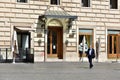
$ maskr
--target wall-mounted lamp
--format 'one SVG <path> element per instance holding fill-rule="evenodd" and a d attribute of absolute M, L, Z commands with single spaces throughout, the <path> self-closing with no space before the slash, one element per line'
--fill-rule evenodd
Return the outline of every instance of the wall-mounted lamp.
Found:
<path fill-rule="evenodd" d="M 40 18 L 37 24 L 37 26 L 38 24 L 40 28 L 44 29 L 45 25 L 45 21 L 42 21 Z"/>
<path fill-rule="evenodd" d="M 48 29 L 44 29 L 44 33 L 47 34 L 48 33 Z"/>
<path fill-rule="evenodd" d="M 46 24 L 46 22 L 47 18 L 43 15 L 39 16 L 39 19 L 37 24 L 39 28 L 37 29 L 41 29 L 39 31 L 43 32 L 45 28 Z"/>
<path fill-rule="evenodd" d="M 70 28 L 73 24 L 72 23 L 73 19 L 69 19 L 68 22 L 68 28 Z"/>
<path fill-rule="evenodd" d="M 65 44 L 68 45 L 69 41 L 67 40 L 66 39 Z"/>
<path fill-rule="evenodd" d="M 40 46 L 41 42 L 42 42 L 40 38 L 38 41 L 38 45 Z"/>
<path fill-rule="evenodd" d="M 65 26 L 67 26 L 66 31 L 66 33 L 69 33 L 71 28 L 72 28 L 73 22 L 72 24 L 73 19 L 68 19 L 67 25 Z"/>

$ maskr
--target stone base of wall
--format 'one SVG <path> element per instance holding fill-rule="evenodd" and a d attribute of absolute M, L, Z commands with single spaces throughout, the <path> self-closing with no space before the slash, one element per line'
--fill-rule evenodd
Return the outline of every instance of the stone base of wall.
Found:
<path fill-rule="evenodd" d="M 77 53 L 78 52 L 67 52 L 66 55 L 65 61 L 79 61 L 79 57 Z"/>
<path fill-rule="evenodd" d="M 44 60 L 44 53 L 38 53 L 40 54 L 36 53 L 34 55 L 34 62 L 43 62 Z"/>
<path fill-rule="evenodd" d="M 105 53 L 100 53 L 98 57 L 98 62 L 106 62 L 107 60 L 107 54 Z"/>

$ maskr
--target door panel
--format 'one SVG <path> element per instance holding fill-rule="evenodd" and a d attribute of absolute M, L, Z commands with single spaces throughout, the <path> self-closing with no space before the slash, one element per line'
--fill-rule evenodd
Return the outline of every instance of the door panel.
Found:
<path fill-rule="evenodd" d="M 117 54 L 116 54 L 118 59 L 119 57 L 120 59 L 120 35 L 118 33 L 117 40 L 117 45 L 116 43 L 117 47 Z"/>
<path fill-rule="evenodd" d="M 120 57 L 120 35 L 115 34 L 111 34 L 111 36 L 109 33 L 108 38 L 108 58 L 115 58 Z"/>
<path fill-rule="evenodd" d="M 63 31 L 62 27 L 48 27 L 49 32 L 48 33 L 47 46 L 47 53 L 48 55 L 46 56 L 50 57 L 54 57 L 63 58 Z"/>
<path fill-rule="evenodd" d="M 50 32 L 52 33 L 52 45 L 51 43 L 52 47 L 52 53 L 55 54 L 57 53 L 57 32 L 55 31 Z"/>

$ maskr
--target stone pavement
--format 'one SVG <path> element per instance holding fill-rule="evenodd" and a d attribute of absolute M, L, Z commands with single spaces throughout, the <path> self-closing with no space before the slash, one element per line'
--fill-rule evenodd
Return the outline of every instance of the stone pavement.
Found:
<path fill-rule="evenodd" d="M 81 63 L 83 62 L 44 62 L 46 63 L 40 62 L 42 63 L 33 63 L 35 64 L 27 63 L 18 63 L 14 64 L 10 63 L 1 63 L 0 66 L 0 80 L 120 80 L 120 63 L 95 63 L 94 61 L 94 67 L 91 69 L 89 69 L 88 64 L 89 63 L 85 62 Z"/>

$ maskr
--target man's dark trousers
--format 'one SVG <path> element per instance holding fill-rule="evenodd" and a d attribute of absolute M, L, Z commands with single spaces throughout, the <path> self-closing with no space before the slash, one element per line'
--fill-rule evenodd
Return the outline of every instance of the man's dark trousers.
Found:
<path fill-rule="evenodd" d="M 89 63 L 89 67 L 92 68 L 93 67 L 92 60 L 92 56 L 90 54 L 88 57 Z"/>

